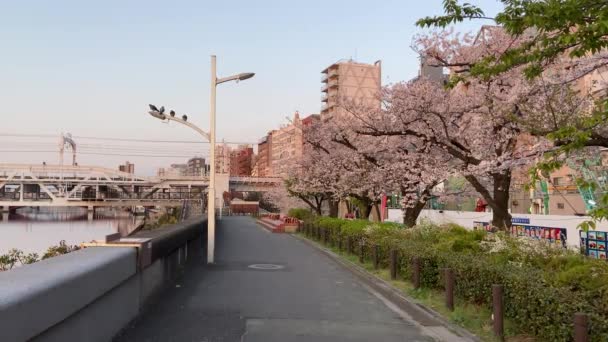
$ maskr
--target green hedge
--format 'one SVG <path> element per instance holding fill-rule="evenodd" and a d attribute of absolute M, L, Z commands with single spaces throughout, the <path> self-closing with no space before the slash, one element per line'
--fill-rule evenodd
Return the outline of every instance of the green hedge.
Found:
<path fill-rule="evenodd" d="M 312 222 L 315 218 L 315 214 L 310 211 L 309 209 L 301 208 L 293 208 L 288 211 L 288 216 L 291 217 L 296 218 L 305 222 Z"/>
<path fill-rule="evenodd" d="M 503 284 L 505 288 L 505 314 L 521 332 L 531 334 L 544 341 L 568 341 L 573 339 L 573 317 L 575 312 L 583 312 L 589 315 L 592 341 L 608 341 L 608 265 L 606 261 L 590 259 L 576 253 L 540 244 L 536 245 L 501 234 L 487 234 L 483 231 L 470 231 L 455 225 L 438 226 L 424 225 L 409 229 L 390 223 L 376 223 L 360 220 L 346 220 L 325 217 L 316 219 L 315 224 L 330 231 L 330 238 L 335 240 L 350 237 L 363 242 L 365 246 L 379 245 L 381 253 L 380 264 L 385 268 L 388 264 L 388 250 L 395 249 L 399 250 L 400 260 L 398 275 L 410 280 L 412 257 L 418 257 L 422 263 L 421 285 L 428 288 L 443 289 L 443 282 L 439 269 L 447 267 L 453 269 L 456 277 L 455 295 L 474 304 L 490 307 L 492 302 L 491 289 L 493 284 Z"/>

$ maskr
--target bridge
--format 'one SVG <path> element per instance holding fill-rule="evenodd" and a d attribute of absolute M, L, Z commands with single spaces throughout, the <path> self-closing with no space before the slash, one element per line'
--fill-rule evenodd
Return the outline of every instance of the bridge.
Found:
<path fill-rule="evenodd" d="M 24 206 L 75 206 L 91 208 L 109 206 L 174 206 L 185 200 L 201 200 L 206 196 L 209 180 L 208 176 L 145 177 L 97 166 L 25 164 L 0 164 L 0 206 L 3 211 Z M 225 174 L 216 174 L 216 193 L 221 194 L 225 191 L 266 191 L 282 182 L 280 177 L 231 177 Z"/>

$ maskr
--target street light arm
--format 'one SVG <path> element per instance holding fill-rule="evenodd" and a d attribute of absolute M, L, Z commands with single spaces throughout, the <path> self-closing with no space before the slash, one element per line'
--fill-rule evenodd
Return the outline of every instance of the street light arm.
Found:
<path fill-rule="evenodd" d="M 204 131 L 197 126 L 189 122 L 176 117 L 166 116 L 165 118 L 168 120 L 176 121 L 177 122 L 187 126 L 193 129 L 203 136 L 207 141 L 210 141 L 210 135 L 209 133 Z"/>
<path fill-rule="evenodd" d="M 215 84 L 216 82 L 216 85 L 227 82 L 232 81 L 240 81 L 248 79 L 254 76 L 256 74 L 252 73 L 242 73 L 238 74 L 222 78 L 217 78 Z"/>
<path fill-rule="evenodd" d="M 216 85 L 219 84 L 235 80 L 238 80 L 238 75 L 235 75 L 231 76 L 222 78 L 218 78 L 216 82 Z"/>
<path fill-rule="evenodd" d="M 211 141 L 210 136 L 210 134 L 204 131 L 197 126 L 191 123 L 180 118 L 165 115 L 156 111 L 149 111 L 149 114 L 156 118 L 157 118 L 164 121 L 164 120 L 175 121 L 179 123 L 187 126 L 191 128 L 196 131 L 204 137 L 207 141 Z"/>

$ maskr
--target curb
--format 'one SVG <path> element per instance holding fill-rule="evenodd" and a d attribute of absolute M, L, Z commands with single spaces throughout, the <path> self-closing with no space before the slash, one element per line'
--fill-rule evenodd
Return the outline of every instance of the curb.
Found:
<path fill-rule="evenodd" d="M 431 308 L 427 307 L 411 298 L 407 297 L 403 292 L 396 288 L 386 281 L 368 272 L 360 266 L 350 261 L 344 259 L 325 247 L 320 246 L 304 237 L 293 235 L 296 238 L 317 250 L 345 268 L 367 285 L 391 301 L 401 309 L 412 316 L 412 319 L 425 328 L 439 327 L 444 327 L 461 338 L 468 341 L 480 342 L 481 339 L 465 329 L 450 322 L 439 313 Z"/>

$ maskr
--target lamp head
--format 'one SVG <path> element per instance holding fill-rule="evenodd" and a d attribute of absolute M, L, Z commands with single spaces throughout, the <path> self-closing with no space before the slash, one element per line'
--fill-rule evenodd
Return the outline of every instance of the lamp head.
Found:
<path fill-rule="evenodd" d="M 256 74 L 254 73 L 242 73 L 238 75 L 238 80 L 241 81 L 251 78 Z"/>

